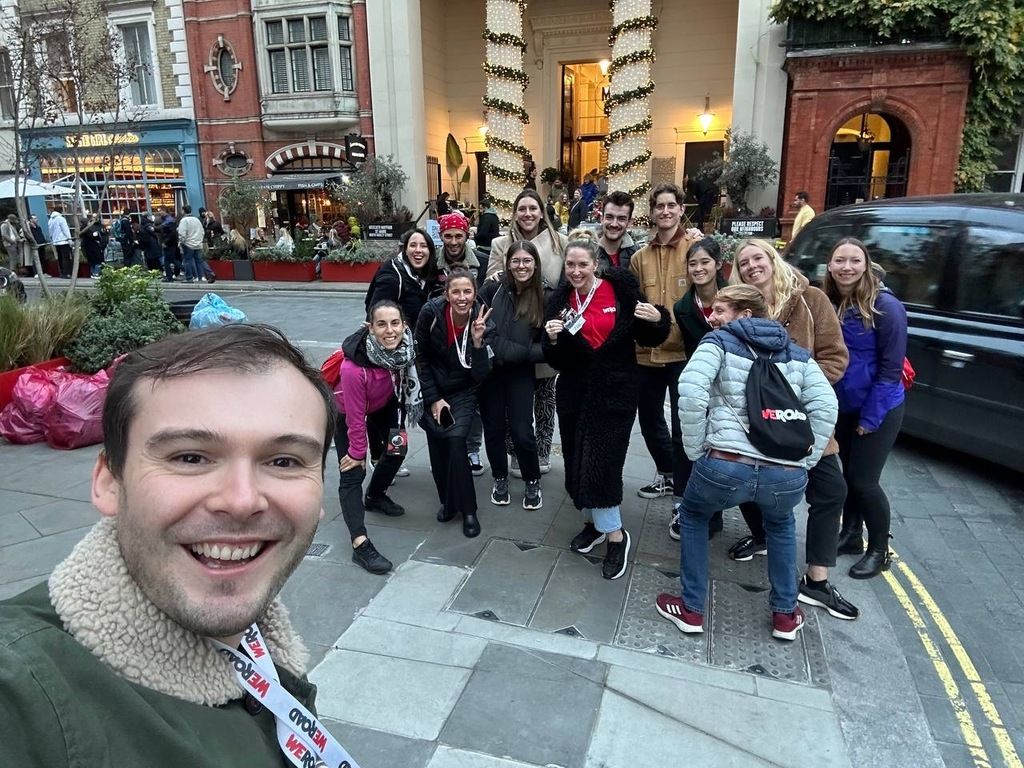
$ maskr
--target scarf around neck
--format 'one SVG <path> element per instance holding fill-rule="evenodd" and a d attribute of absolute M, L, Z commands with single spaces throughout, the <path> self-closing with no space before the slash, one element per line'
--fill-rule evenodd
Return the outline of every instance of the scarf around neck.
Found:
<path fill-rule="evenodd" d="M 415 364 L 415 348 L 411 330 L 407 328 L 403 338 L 396 349 L 390 350 L 384 348 L 372 333 L 367 333 L 365 348 L 370 362 L 379 367 L 388 370 L 399 379 L 399 396 L 408 424 L 418 424 L 423 411 L 423 396 Z"/>

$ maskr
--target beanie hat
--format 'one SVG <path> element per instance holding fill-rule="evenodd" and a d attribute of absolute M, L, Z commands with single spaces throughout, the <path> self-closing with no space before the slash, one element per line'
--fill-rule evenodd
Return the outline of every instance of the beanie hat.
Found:
<path fill-rule="evenodd" d="M 448 230 L 458 229 L 468 234 L 469 230 L 469 223 L 467 218 L 460 212 L 455 212 L 442 215 L 439 219 L 440 232 L 442 233 Z"/>

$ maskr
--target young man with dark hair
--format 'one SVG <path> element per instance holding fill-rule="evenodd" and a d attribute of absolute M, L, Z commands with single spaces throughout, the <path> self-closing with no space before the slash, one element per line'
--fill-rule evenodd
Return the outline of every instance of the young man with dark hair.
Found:
<path fill-rule="evenodd" d="M 338 765 L 351 758 L 314 716 L 314 690 L 304 675 L 308 656 L 277 595 L 305 554 L 323 514 L 323 476 L 336 418 L 333 396 L 315 368 L 274 328 L 242 324 L 174 335 L 127 356 L 118 366 L 109 387 L 103 415 L 105 442 L 92 473 L 91 500 L 103 517 L 45 582 L 0 604 L 0 765 L 93 766 L 284 765 L 289 752 L 306 764 Z"/>
<path fill-rule="evenodd" d="M 600 273 L 611 267 L 628 268 L 631 257 L 640 248 L 634 242 L 628 231 L 630 226 L 635 205 L 631 195 L 622 191 L 614 191 L 607 195 L 602 204 L 601 230 L 598 253 Z"/>
<path fill-rule="evenodd" d="M 809 194 L 805 191 L 796 192 L 793 203 L 798 210 L 792 226 L 791 239 L 794 239 L 798 234 L 816 215 L 814 210 L 809 204 Z"/>
<path fill-rule="evenodd" d="M 680 328 L 672 317 L 669 337 L 656 348 L 638 348 L 637 352 L 640 393 L 638 405 L 638 418 L 645 443 L 656 465 L 656 476 L 651 483 L 638 489 L 637 494 L 645 499 L 673 495 L 675 503 L 680 502 L 691 465 L 684 452 L 677 408 L 678 394 L 677 383 L 686 359 Z M 645 247 L 633 254 L 628 267 L 636 275 L 649 303 L 672 308 L 687 291 L 686 254 L 691 244 L 703 237 L 699 230 L 685 230 L 682 225 L 683 193 L 675 184 L 661 184 L 650 195 L 650 211 L 655 228 L 654 235 Z M 671 433 L 666 423 L 664 412 L 666 390 L 671 404 Z"/>

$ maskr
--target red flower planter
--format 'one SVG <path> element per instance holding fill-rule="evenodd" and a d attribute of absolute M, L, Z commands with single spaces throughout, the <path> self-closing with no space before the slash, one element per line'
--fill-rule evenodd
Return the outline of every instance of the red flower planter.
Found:
<path fill-rule="evenodd" d="M 315 280 L 315 264 L 311 262 L 278 262 L 254 261 L 253 266 L 254 276 L 257 281 L 309 282 Z"/>
<path fill-rule="evenodd" d="M 218 280 L 234 280 L 234 267 L 232 261 L 211 260 L 207 262 Z"/>
<path fill-rule="evenodd" d="M 358 264 L 329 262 L 323 261 L 321 265 L 321 279 L 326 282 L 351 282 L 370 283 L 381 265 L 377 262 L 373 262 Z"/>
<path fill-rule="evenodd" d="M 31 367 L 35 367 L 47 370 L 57 368 L 68 363 L 67 358 L 58 358 L 38 363 L 33 366 L 29 366 L 15 369 L 7 372 L 0 373 L 0 411 L 11 401 L 12 391 L 19 377 Z"/>

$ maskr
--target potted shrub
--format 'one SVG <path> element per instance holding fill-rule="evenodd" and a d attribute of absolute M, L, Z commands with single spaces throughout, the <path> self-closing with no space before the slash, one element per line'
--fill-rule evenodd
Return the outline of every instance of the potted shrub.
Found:
<path fill-rule="evenodd" d="M 161 294 L 159 285 L 160 273 L 138 266 L 117 269 L 104 269 L 96 281 L 96 290 L 91 299 L 92 313 L 68 347 L 65 353 L 75 371 L 91 374 L 108 367 L 118 357 L 166 336 L 182 330 L 182 326 Z"/>
<path fill-rule="evenodd" d="M 762 188 L 778 179 L 778 168 L 767 145 L 752 134 L 731 129 L 726 132 L 726 152 L 724 156 L 716 154 L 713 159 L 700 168 L 699 175 L 715 185 L 725 188 L 731 203 L 738 213 L 734 216 L 724 215 L 719 224 L 719 230 L 724 233 L 743 237 L 750 236 L 772 238 L 778 235 L 778 222 L 775 216 L 755 216 L 747 204 L 747 196 L 751 190 Z"/>
<path fill-rule="evenodd" d="M 56 368 L 69 362 L 62 355 L 91 315 L 92 309 L 87 298 L 79 293 L 65 296 L 46 298 L 31 304 L 21 304 L 12 296 L 0 296 L 0 411 L 9 402 L 12 389 L 17 380 L 28 367 Z"/>
<path fill-rule="evenodd" d="M 395 244 L 384 241 L 364 242 L 357 240 L 352 240 L 345 246 L 328 251 L 321 261 L 321 279 L 327 282 L 360 282 L 367 283 L 371 281 L 379 268 L 380 264 L 396 252 Z"/>
<path fill-rule="evenodd" d="M 384 157 L 370 157 L 358 172 L 349 175 L 343 183 L 327 185 L 328 194 L 336 201 L 342 204 L 352 217 L 356 219 L 365 239 L 396 239 L 413 226 L 412 215 L 407 209 L 397 205 L 396 199 L 409 180 L 401 165 L 389 155 Z"/>
<path fill-rule="evenodd" d="M 251 258 L 255 280 L 265 281 L 310 282 L 316 278 L 316 265 L 314 261 L 313 243 L 309 238 L 295 239 L 294 246 L 291 250 L 274 246 L 257 248 L 252 251 Z"/>
<path fill-rule="evenodd" d="M 249 234 L 258 222 L 260 212 L 268 217 L 274 214 L 274 197 L 270 192 L 251 182 L 243 181 L 237 176 L 232 178 L 232 183 L 221 192 L 218 203 L 222 218 L 235 230 L 246 244 L 245 254 L 240 254 L 228 244 L 228 252 L 221 258 L 231 263 L 233 280 L 252 280 L 254 276 L 251 262 L 248 257 L 250 250 Z M 220 279 L 218 268 L 210 264 Z"/>

